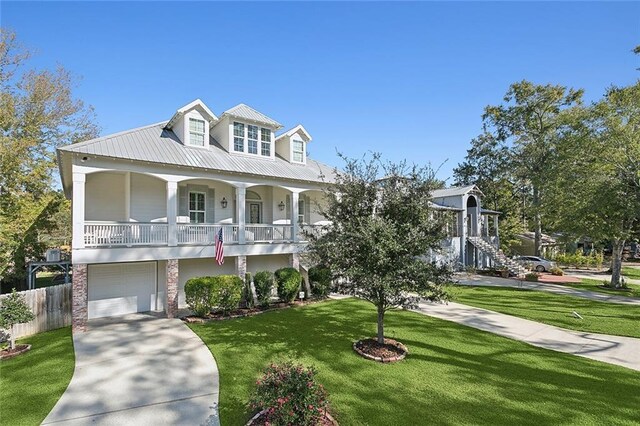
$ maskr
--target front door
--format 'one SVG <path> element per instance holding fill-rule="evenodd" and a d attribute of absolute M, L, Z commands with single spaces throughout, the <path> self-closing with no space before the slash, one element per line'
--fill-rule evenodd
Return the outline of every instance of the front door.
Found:
<path fill-rule="evenodd" d="M 260 207 L 261 207 L 260 203 L 249 203 L 249 222 L 252 224 L 256 224 L 261 223 Z"/>

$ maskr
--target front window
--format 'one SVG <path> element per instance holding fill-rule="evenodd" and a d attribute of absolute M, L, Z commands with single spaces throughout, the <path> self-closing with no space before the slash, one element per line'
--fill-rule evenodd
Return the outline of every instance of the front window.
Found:
<path fill-rule="evenodd" d="M 270 156 L 271 154 L 271 129 L 261 128 L 261 155 L 264 156 Z"/>
<path fill-rule="evenodd" d="M 298 222 L 300 223 L 304 223 L 305 219 L 304 217 L 305 207 L 304 201 L 302 198 L 298 203 Z"/>
<path fill-rule="evenodd" d="M 234 122 L 234 151 L 239 152 L 244 152 L 244 143 L 245 131 L 243 123 Z"/>
<path fill-rule="evenodd" d="M 191 223 L 205 223 L 205 194 L 202 192 L 189 192 L 189 217 Z"/>
<path fill-rule="evenodd" d="M 248 153 L 253 154 L 258 154 L 258 127 L 253 125 L 247 125 L 248 147 Z"/>
<path fill-rule="evenodd" d="M 197 146 L 205 146 L 205 122 L 202 120 L 191 118 L 189 118 L 189 135 L 190 145 Z"/>
<path fill-rule="evenodd" d="M 300 162 L 300 163 L 304 162 L 304 144 L 302 141 L 298 140 L 293 140 L 293 161 L 296 162 Z"/>

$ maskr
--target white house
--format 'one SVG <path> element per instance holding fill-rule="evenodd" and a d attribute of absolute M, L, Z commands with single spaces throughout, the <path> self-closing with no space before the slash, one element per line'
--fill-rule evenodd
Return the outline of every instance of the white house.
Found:
<path fill-rule="evenodd" d="M 72 252 L 73 270 L 73 331 L 85 331 L 88 319 L 144 311 L 165 311 L 170 318 L 185 304 L 184 284 L 191 277 L 273 270 L 286 266 L 299 267 L 299 254 L 305 247 L 303 228 L 312 228 L 324 223 L 316 208 L 322 203 L 322 190 L 334 180 L 333 168 L 308 158 L 306 149 L 313 139 L 301 124 L 283 132 L 278 122 L 244 104 L 232 108 L 217 116 L 199 99 L 179 109 L 166 121 L 90 140 L 57 149 L 62 183 L 66 196 L 72 200 L 73 228 Z M 496 218 L 495 213 L 481 209 L 481 193 L 475 186 L 436 191 L 433 195 L 434 206 L 451 217 L 450 237 L 443 243 L 443 253 L 433 255 L 436 260 L 454 262 L 457 266 L 478 264 L 487 261 L 477 253 L 483 236 L 497 243 L 497 218 L 489 227 L 489 217 Z M 215 260 L 215 236 L 221 228 L 223 233 L 225 261 L 220 267 Z"/>

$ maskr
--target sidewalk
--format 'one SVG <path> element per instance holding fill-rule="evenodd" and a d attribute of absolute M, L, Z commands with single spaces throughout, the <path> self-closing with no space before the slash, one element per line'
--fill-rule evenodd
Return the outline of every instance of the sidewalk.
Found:
<path fill-rule="evenodd" d="M 602 274 L 594 273 L 593 271 L 572 269 L 566 269 L 567 274 L 574 277 L 581 278 L 592 279 L 600 281 L 611 281 L 611 274 Z M 640 280 L 627 277 L 622 274 L 627 284 L 631 284 L 640 285 Z"/>
<path fill-rule="evenodd" d="M 635 305 L 640 306 L 640 299 L 636 298 L 606 294 L 559 285 L 506 278 L 492 277 L 479 275 L 457 274 L 455 276 L 459 284 L 466 285 L 494 287 L 507 287 L 549 292 L 564 295 L 584 298 L 596 301 L 620 304 Z"/>
<path fill-rule="evenodd" d="M 454 322 L 516 340 L 522 341 L 535 346 L 592 359 L 629 368 L 640 371 L 640 339 L 583 332 L 573 331 L 483 309 L 456 303 L 443 304 L 439 303 L 422 302 L 415 311 L 433 317 Z"/>

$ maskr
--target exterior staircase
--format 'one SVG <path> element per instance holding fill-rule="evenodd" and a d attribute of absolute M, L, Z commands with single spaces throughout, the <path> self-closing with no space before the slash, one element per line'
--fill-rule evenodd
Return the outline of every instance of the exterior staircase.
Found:
<path fill-rule="evenodd" d="M 509 258 L 499 249 L 492 244 L 481 237 L 467 237 L 468 241 L 486 255 L 490 257 L 497 265 L 507 268 L 511 274 L 518 276 L 522 276 L 526 274 L 527 270 L 521 265 L 515 261 Z"/>

